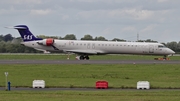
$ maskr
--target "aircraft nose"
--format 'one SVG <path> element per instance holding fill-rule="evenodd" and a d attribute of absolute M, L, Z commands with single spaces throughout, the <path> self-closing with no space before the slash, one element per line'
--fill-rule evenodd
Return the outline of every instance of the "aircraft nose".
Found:
<path fill-rule="evenodd" d="M 173 52 L 172 50 L 172 54 L 175 54 L 174 50 Z"/>
<path fill-rule="evenodd" d="M 172 50 L 170 49 L 169 48 L 167 52 L 170 54 L 174 54 L 176 53 Z"/>

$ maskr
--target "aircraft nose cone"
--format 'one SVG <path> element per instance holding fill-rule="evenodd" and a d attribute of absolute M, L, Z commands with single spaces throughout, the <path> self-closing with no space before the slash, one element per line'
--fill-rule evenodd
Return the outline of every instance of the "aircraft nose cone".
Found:
<path fill-rule="evenodd" d="M 172 54 L 175 54 L 174 50 L 173 52 L 172 50 Z"/>
<path fill-rule="evenodd" d="M 169 49 L 168 53 L 172 54 L 176 54 L 175 53 L 173 50 Z"/>

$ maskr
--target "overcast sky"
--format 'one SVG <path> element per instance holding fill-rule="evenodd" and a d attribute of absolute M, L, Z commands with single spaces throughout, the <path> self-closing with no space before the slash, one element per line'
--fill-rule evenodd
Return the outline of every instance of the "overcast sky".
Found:
<path fill-rule="evenodd" d="M 16 37 L 20 36 L 16 30 L 10 29 L 5 29 L 4 26 L 12 26 L 20 24 L 24 24 L 28 26 L 31 31 L 34 35 L 59 36 L 63 37 L 67 34 L 75 34 L 78 40 L 84 36 L 84 35 L 89 34 L 94 37 L 99 36 L 103 36 L 109 40 L 116 38 L 123 39 L 131 41 L 137 41 L 137 33 L 139 33 L 139 39 L 143 40 L 150 39 L 160 42 L 170 42 L 174 41 L 179 42 L 180 40 L 180 0 L 1 0 L 0 5 L 0 34 L 4 35 L 9 33 Z"/>

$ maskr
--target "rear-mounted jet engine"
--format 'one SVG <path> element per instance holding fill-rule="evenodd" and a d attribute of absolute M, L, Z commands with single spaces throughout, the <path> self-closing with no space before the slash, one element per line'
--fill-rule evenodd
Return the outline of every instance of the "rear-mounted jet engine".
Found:
<path fill-rule="evenodd" d="M 48 46 L 52 46 L 54 43 L 54 39 L 50 38 L 48 39 L 44 39 L 41 41 L 37 42 L 38 44 Z"/>

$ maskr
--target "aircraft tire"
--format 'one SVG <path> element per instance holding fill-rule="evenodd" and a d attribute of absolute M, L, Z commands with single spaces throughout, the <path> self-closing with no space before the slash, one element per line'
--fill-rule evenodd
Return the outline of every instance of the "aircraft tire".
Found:
<path fill-rule="evenodd" d="M 80 57 L 80 60 L 84 60 L 84 56 L 82 54 Z"/>
<path fill-rule="evenodd" d="M 89 56 L 88 55 L 84 57 L 86 58 L 84 59 L 89 60 Z"/>

